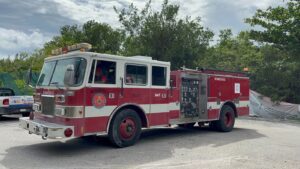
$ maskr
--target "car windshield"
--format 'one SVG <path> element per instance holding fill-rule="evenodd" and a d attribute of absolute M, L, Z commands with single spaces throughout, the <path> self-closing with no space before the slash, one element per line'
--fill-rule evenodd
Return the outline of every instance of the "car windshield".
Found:
<path fill-rule="evenodd" d="M 0 88 L 0 96 L 14 96 L 14 93 L 12 89 L 4 88 Z"/>
<path fill-rule="evenodd" d="M 73 86 L 78 86 L 82 84 L 84 77 L 86 66 L 86 60 L 83 58 L 76 57 L 78 58 L 76 58 L 64 59 L 52 61 L 45 62 L 42 69 L 37 85 L 40 86 L 64 86 L 64 75 L 69 64 L 74 66 L 75 78 L 74 76 L 75 82 Z"/>

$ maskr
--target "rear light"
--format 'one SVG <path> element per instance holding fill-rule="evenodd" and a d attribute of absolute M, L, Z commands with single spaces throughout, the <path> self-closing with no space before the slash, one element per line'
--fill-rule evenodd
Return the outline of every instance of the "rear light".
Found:
<path fill-rule="evenodd" d="M 9 99 L 4 99 L 3 101 L 3 105 L 7 105 L 5 106 L 9 105 Z"/>
<path fill-rule="evenodd" d="M 68 128 L 64 131 L 64 133 L 65 137 L 69 137 L 72 136 L 73 132 L 72 129 Z"/>

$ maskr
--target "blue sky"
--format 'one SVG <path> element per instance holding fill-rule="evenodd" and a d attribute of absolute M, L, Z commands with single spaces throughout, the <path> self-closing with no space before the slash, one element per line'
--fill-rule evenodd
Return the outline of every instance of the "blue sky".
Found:
<path fill-rule="evenodd" d="M 42 47 L 45 42 L 50 40 L 53 36 L 57 35 L 61 26 L 68 24 L 78 24 L 80 25 L 89 20 L 94 20 L 107 23 L 115 27 L 120 27 L 117 16 L 113 10 L 113 6 L 120 8 L 126 7 L 131 3 L 141 9 L 147 1 L 141 0 L 0 0 L 0 58 L 9 56 L 13 56 L 17 53 L 22 51 L 31 52 L 35 49 Z M 169 0 L 170 3 L 178 4 L 181 6 L 179 14 L 180 17 L 190 16 L 193 18 L 200 16 L 202 19 L 202 24 L 217 33 L 220 29 L 224 29 L 228 28 L 232 29 L 235 34 L 242 30 L 249 29 L 248 25 L 244 23 L 244 19 L 253 15 L 258 8 L 265 9 L 270 6 L 282 5 L 283 0 L 195 0 Z M 160 10 L 163 0 L 152 0 L 153 10 Z"/>

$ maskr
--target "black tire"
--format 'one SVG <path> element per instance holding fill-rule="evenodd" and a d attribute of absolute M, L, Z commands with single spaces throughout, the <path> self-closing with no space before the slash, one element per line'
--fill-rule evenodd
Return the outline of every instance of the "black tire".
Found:
<path fill-rule="evenodd" d="M 178 124 L 179 127 L 184 128 L 193 128 L 195 124 L 196 123 L 187 123 L 185 124 Z"/>
<path fill-rule="evenodd" d="M 235 116 L 234 111 L 231 106 L 225 105 L 224 105 L 221 110 L 220 117 L 221 118 L 217 121 L 213 123 L 218 131 L 225 132 L 229 132 L 233 129 L 235 121 Z"/>
<path fill-rule="evenodd" d="M 141 120 L 137 113 L 133 110 L 129 109 L 124 109 L 116 114 L 113 118 L 110 124 L 109 131 L 108 135 L 111 142 L 116 146 L 121 148 L 122 147 L 127 147 L 135 144 L 138 140 L 141 134 Z"/>
<path fill-rule="evenodd" d="M 216 121 L 211 121 L 209 124 L 209 128 L 213 130 L 216 130 Z"/>

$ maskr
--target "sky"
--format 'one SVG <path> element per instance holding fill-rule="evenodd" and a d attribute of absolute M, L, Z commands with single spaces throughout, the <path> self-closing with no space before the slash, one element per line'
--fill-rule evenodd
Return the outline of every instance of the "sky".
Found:
<path fill-rule="evenodd" d="M 14 56 L 15 54 L 23 51 L 28 52 L 32 52 L 36 49 L 42 47 L 44 43 L 50 40 L 54 36 L 59 34 L 59 28 L 64 25 L 71 25 L 76 24 L 81 25 L 89 20 L 95 20 L 99 22 L 107 23 L 116 28 L 121 26 L 118 21 L 118 18 L 113 9 L 114 6 L 120 9 L 127 7 L 132 3 L 138 8 L 142 9 L 147 1 L 143 0 L 0 0 L 0 58 L 5 58 L 9 56 Z M 222 29 L 230 28 L 235 35 L 242 30 L 250 29 L 249 25 L 244 23 L 245 18 L 253 16 L 257 9 L 265 9 L 271 6 L 275 6 L 282 5 L 283 0 L 169 0 L 170 3 L 180 5 L 179 17 L 191 16 L 192 18 L 201 17 L 203 26 L 207 27 L 217 34 Z M 152 10 L 160 10 L 163 0 L 152 0 Z"/>

